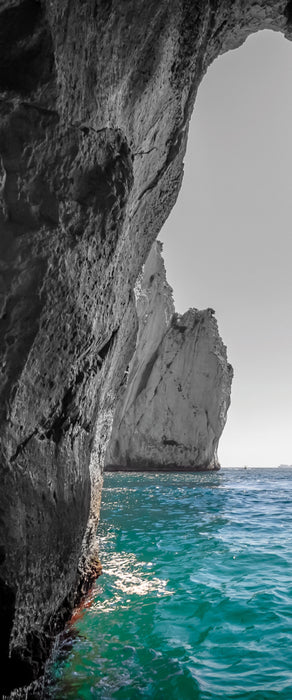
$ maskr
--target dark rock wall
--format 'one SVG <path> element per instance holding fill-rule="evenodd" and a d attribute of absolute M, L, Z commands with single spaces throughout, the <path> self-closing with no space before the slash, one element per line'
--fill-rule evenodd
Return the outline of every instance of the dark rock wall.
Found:
<path fill-rule="evenodd" d="M 0 560 L 1 658 L 5 671 L 0 680 L 5 689 L 28 682 L 40 672 L 54 633 L 68 615 L 77 591 L 85 590 L 96 570 L 95 535 L 101 486 L 103 461 L 115 398 L 134 347 L 136 323 L 132 289 L 151 245 L 173 205 L 181 183 L 188 125 L 198 85 L 207 67 L 218 54 L 240 44 L 250 32 L 267 27 L 291 34 L 291 4 L 282 1 L 150 0 L 0 0 L 0 402 L 1 430 Z"/>

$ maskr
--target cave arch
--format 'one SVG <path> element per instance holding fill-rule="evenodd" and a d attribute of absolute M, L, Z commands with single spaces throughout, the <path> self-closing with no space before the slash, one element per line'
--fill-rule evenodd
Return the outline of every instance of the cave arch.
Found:
<path fill-rule="evenodd" d="M 289 394 L 292 378 L 291 369 L 292 336 L 288 319 L 291 313 L 290 251 L 290 167 L 292 152 L 290 133 L 292 106 L 289 89 L 291 53 L 291 46 L 280 33 L 266 30 L 253 35 L 238 49 L 218 58 L 209 69 L 200 87 L 191 124 L 185 162 L 185 177 L 178 201 L 161 233 L 169 281 L 174 288 L 176 303 L 179 312 L 193 304 L 202 309 L 214 305 L 230 360 L 235 369 L 231 407 L 219 450 L 222 466 L 243 465 L 272 466 L 278 463 L 289 463 L 291 417 Z M 271 335 L 272 318 L 276 319 L 277 333 Z"/>

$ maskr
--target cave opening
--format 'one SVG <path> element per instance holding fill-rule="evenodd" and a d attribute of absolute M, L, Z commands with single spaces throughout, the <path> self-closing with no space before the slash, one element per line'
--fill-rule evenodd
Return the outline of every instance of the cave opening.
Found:
<path fill-rule="evenodd" d="M 292 299 L 291 258 L 292 249 L 290 204 L 291 196 L 290 164 L 292 157 L 291 121 L 292 113 L 292 97 L 290 87 L 291 44 L 281 34 L 266 30 L 250 36 L 242 46 L 219 57 L 210 67 L 200 86 L 190 128 L 183 186 L 177 203 L 160 236 L 164 243 L 164 254 L 169 282 L 173 287 L 177 311 L 184 312 L 188 307 L 215 308 L 220 331 L 235 371 L 231 404 L 226 426 L 219 447 L 219 457 L 222 466 L 276 466 L 281 463 L 291 464 L 290 429 L 292 416 L 290 394 L 292 383 L 291 355 L 292 351 L 291 304 Z"/>

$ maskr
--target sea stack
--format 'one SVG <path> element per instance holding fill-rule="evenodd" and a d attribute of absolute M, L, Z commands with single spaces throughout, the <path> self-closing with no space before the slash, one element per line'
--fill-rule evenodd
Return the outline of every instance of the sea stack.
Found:
<path fill-rule="evenodd" d="M 162 245 L 157 240 L 152 247 L 136 287 L 136 304 L 139 323 L 136 349 L 128 370 L 126 390 L 119 402 L 114 418 L 112 435 L 106 457 L 106 469 L 111 470 L 182 470 L 189 471 L 219 469 L 217 446 L 227 418 L 233 372 L 227 360 L 226 348 L 221 340 L 213 309 L 201 311 L 192 308 L 182 315 L 175 313 L 171 288 L 167 282 L 163 259 L 161 253 Z"/>

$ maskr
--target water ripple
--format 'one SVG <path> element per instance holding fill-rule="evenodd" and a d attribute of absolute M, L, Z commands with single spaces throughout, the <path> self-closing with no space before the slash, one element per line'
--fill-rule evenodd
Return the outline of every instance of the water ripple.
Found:
<path fill-rule="evenodd" d="M 292 585 L 291 571 L 292 557 L 292 473 L 287 470 L 226 470 L 215 474 L 108 474 L 105 479 L 100 536 L 100 547 L 104 573 L 98 581 L 90 603 L 71 629 L 63 639 L 48 670 L 47 698 L 54 700 L 122 699 L 181 700 L 292 700 L 292 623 L 291 619 Z"/>

